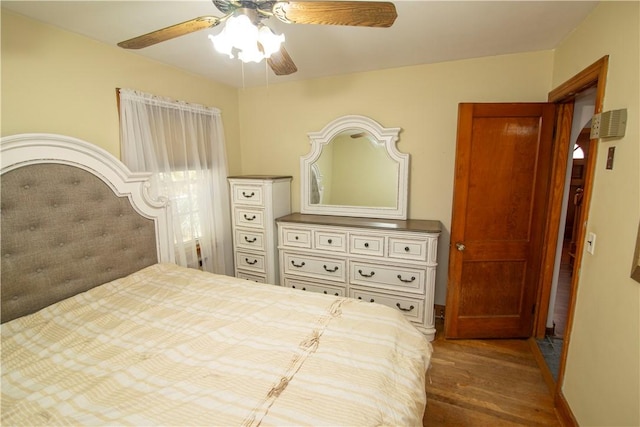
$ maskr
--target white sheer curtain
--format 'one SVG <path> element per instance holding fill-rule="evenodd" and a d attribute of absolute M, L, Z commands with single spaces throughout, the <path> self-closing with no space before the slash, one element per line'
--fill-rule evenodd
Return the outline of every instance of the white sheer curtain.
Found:
<path fill-rule="evenodd" d="M 233 275 L 232 245 L 226 156 L 223 128 L 220 111 L 214 108 L 172 100 L 128 89 L 119 89 L 122 161 L 133 171 L 153 172 L 153 184 L 151 190 L 155 196 L 161 195 L 169 198 L 172 210 L 176 255 L 176 262 L 180 265 L 197 268 L 200 261 L 204 270 L 220 274 Z"/>

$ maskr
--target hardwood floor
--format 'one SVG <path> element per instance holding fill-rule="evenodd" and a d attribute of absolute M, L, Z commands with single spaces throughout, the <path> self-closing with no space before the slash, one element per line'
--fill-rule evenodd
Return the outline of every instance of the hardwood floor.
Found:
<path fill-rule="evenodd" d="M 564 335 L 566 328 L 566 321 L 568 317 L 568 308 L 571 291 L 571 284 L 573 269 L 569 254 L 569 241 L 564 241 L 563 250 L 562 254 L 555 301 L 553 321 L 555 326 L 554 329 L 554 336 L 562 338 Z"/>
<path fill-rule="evenodd" d="M 444 340 L 442 332 L 442 322 L 438 321 L 438 333 L 434 342 L 434 351 L 431 367 L 427 374 L 427 405 L 423 422 L 423 426 L 530 426 L 534 425 L 549 426 L 560 426 L 553 405 L 553 399 L 533 355 L 528 340 Z"/>

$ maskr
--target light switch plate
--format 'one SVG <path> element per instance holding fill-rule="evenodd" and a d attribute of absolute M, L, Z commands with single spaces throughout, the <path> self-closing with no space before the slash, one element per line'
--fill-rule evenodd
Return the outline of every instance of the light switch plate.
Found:
<path fill-rule="evenodd" d="M 595 233 L 591 232 L 589 232 L 586 241 L 587 249 L 586 247 L 587 252 L 593 255 L 595 250 L 596 237 Z"/>
<path fill-rule="evenodd" d="M 610 170 L 613 169 L 613 165 L 615 152 L 615 146 L 612 146 L 608 148 L 608 151 L 606 165 L 606 169 Z"/>

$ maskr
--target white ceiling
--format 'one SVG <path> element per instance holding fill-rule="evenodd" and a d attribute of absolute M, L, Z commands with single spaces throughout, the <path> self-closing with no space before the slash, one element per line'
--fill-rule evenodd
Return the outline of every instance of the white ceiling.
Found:
<path fill-rule="evenodd" d="M 262 63 L 242 64 L 238 59 L 231 59 L 214 51 L 207 36 L 221 31 L 222 26 L 190 34 L 143 49 L 128 52 L 154 59 L 235 87 L 247 87 L 366 71 L 520 52 L 554 49 L 592 11 L 598 1 L 415 1 L 394 1 L 399 16 L 391 28 L 373 28 L 317 25 L 285 24 L 274 18 L 264 21 L 277 33 L 284 33 L 286 37 L 285 47 L 298 67 L 298 72 L 289 76 L 276 76 Z M 116 47 L 117 42 L 200 16 L 223 16 L 209 0 L 181 1 L 148 0 L 142 1 L 1 1 L 2 7 L 61 28 L 80 34 Z"/>

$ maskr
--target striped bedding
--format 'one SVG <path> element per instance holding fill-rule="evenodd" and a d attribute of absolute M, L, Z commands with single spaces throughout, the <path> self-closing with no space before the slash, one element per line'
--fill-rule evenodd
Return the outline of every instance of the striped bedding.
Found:
<path fill-rule="evenodd" d="M 380 305 L 245 281 L 227 276 L 214 275 L 169 264 L 157 264 L 121 279 L 113 281 L 24 317 L 2 324 L 2 376 L 1 425 L 221 425 L 225 426 L 282 425 L 362 426 L 385 425 L 404 426 L 421 425 L 425 402 L 425 374 L 431 355 L 431 346 L 421 334 L 396 311 Z"/>

